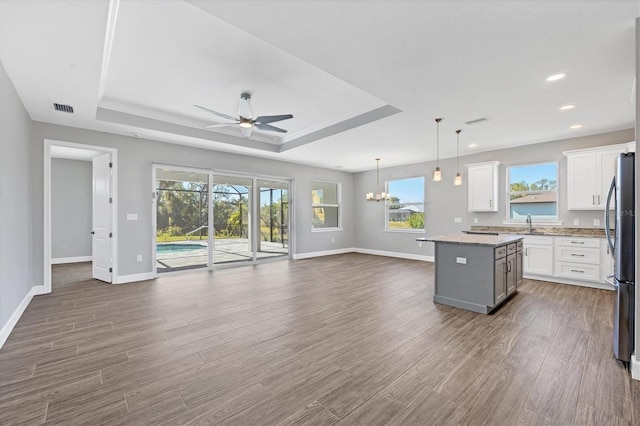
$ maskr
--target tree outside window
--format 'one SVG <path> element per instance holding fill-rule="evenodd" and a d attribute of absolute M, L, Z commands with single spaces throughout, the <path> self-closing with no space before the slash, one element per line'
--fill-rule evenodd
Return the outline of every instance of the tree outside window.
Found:
<path fill-rule="evenodd" d="M 558 196 L 557 173 L 557 163 L 553 162 L 509 167 L 507 171 L 509 190 L 507 200 L 507 207 L 508 219 L 520 220 L 525 219 L 528 214 L 533 218 L 540 219 L 554 220 L 558 218 L 557 200 Z"/>
<path fill-rule="evenodd" d="M 424 177 L 416 177 L 407 179 L 391 180 L 386 182 L 387 191 L 390 195 L 390 199 L 386 204 L 386 229 L 392 231 L 413 231 L 424 230 L 425 223 L 424 200 Z"/>

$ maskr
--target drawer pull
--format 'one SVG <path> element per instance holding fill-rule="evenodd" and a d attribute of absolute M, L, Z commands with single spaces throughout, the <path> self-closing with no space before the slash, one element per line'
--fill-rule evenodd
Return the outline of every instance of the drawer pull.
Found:
<path fill-rule="evenodd" d="M 583 273 L 586 271 L 574 269 L 571 269 L 571 272 Z"/>
<path fill-rule="evenodd" d="M 571 256 L 578 257 L 583 257 L 586 255 L 582 254 L 571 253 Z"/>
<path fill-rule="evenodd" d="M 586 244 L 582 241 L 571 241 L 571 244 L 578 244 L 583 245 Z"/>

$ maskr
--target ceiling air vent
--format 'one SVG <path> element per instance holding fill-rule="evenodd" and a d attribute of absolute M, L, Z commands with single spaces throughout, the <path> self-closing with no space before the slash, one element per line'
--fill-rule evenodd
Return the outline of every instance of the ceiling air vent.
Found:
<path fill-rule="evenodd" d="M 472 120 L 465 122 L 465 124 L 469 126 L 485 123 L 491 120 L 487 117 L 484 117 Z"/>
<path fill-rule="evenodd" d="M 55 110 L 58 111 L 69 113 L 73 113 L 73 106 L 55 103 L 53 105 Z"/>

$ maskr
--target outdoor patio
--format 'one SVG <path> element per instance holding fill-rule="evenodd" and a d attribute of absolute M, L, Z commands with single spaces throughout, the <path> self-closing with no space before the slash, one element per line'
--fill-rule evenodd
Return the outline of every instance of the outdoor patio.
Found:
<path fill-rule="evenodd" d="M 186 241 L 175 241 L 170 244 L 201 244 L 204 248 L 179 252 L 158 252 L 156 259 L 158 272 L 165 272 L 203 267 L 207 267 L 208 246 L 207 241 L 199 240 L 188 240 Z M 250 261 L 253 259 L 248 239 L 244 238 L 235 238 L 233 239 L 215 239 L 213 255 L 213 259 L 216 264 L 224 263 Z M 275 242 L 261 241 L 257 255 L 258 259 L 270 257 L 288 256 L 288 244 L 277 243 Z M 157 243 L 160 244 L 168 244 L 170 243 Z"/>

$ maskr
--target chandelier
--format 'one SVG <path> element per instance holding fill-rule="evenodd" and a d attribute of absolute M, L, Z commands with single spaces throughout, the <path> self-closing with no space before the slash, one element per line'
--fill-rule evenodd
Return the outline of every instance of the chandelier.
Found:
<path fill-rule="evenodd" d="M 376 193 L 370 192 L 366 193 L 366 200 L 369 201 L 377 201 L 375 202 L 385 201 L 390 199 L 390 195 L 387 193 L 379 191 L 379 164 L 380 158 L 376 158 Z"/>

